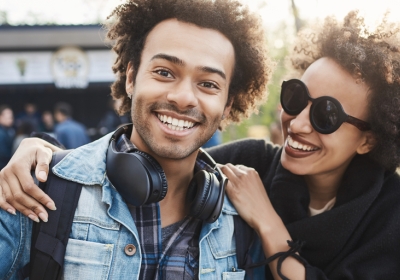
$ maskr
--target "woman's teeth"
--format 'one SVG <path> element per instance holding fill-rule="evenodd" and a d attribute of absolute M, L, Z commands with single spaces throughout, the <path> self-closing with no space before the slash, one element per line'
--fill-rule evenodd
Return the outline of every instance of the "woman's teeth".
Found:
<path fill-rule="evenodd" d="M 311 151 L 318 150 L 316 149 L 318 148 L 314 147 L 304 144 L 302 144 L 294 140 L 289 136 L 288 137 L 287 141 L 289 146 L 294 149 L 306 151 Z"/>

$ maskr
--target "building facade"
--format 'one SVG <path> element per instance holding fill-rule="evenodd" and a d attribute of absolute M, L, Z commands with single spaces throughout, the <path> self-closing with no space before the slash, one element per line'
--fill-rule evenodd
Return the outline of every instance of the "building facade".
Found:
<path fill-rule="evenodd" d="M 0 104 L 6 104 L 12 107 L 16 115 L 24 110 L 25 103 L 35 103 L 39 112 L 52 111 L 54 104 L 61 101 L 69 103 L 73 108 L 73 118 L 85 124 L 92 139 L 97 139 L 98 135 L 97 126 L 99 121 L 109 108 L 110 92 L 110 84 L 114 81 L 115 77 L 111 69 L 116 55 L 110 50 L 109 44 L 105 43 L 105 30 L 99 25 L 92 25 L 80 26 L 0 26 Z"/>

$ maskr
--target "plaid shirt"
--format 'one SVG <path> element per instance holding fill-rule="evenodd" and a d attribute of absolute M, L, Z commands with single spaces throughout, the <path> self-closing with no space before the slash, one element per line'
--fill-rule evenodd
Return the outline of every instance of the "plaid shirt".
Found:
<path fill-rule="evenodd" d="M 137 207 L 128 205 L 139 234 L 142 256 L 142 260 L 140 272 L 140 279 L 148 280 L 153 279 L 165 279 L 169 280 L 182 279 L 186 280 L 193 279 L 198 279 L 199 257 L 199 237 L 202 224 L 200 220 L 188 217 L 181 221 L 165 228 L 161 228 L 161 219 L 159 203 L 153 203 Z M 117 140 L 116 147 L 119 152 L 132 152 L 135 148 L 126 135 L 123 135 Z M 203 161 L 197 158 L 195 168 L 195 172 L 204 169 L 213 172 L 215 171 Z"/>

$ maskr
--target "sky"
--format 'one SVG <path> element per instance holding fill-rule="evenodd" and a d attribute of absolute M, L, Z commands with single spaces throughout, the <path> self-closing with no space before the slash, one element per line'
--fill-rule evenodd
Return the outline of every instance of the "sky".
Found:
<path fill-rule="evenodd" d="M 116 5 L 123 3 L 126 0 L 16 0 L 0 0 L 0 11 L 6 12 L 8 22 L 14 25 L 23 22 L 29 24 L 37 22 L 44 24 L 48 22 L 60 24 L 89 24 L 95 22 L 103 21 Z M 400 19 L 400 5 L 395 3 L 399 0 L 294 0 L 297 6 L 302 19 L 310 20 L 323 18 L 327 15 L 335 15 L 340 19 L 349 11 L 353 9 L 357 9 L 370 20 L 371 24 L 381 15 L 387 10 L 391 10 L 391 16 L 396 19 Z M 272 28 L 282 21 L 293 22 L 293 17 L 291 13 L 291 0 L 240 0 L 261 15 L 266 28 Z"/>

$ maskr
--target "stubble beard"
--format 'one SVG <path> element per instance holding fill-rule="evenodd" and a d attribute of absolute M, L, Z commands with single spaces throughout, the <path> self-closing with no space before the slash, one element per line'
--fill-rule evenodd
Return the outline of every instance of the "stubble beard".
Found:
<path fill-rule="evenodd" d="M 136 99 L 132 98 L 132 121 L 136 131 L 148 148 L 156 155 L 160 157 L 178 160 L 186 158 L 196 151 L 209 140 L 219 126 L 220 118 L 216 118 L 210 121 L 202 114 L 202 121 L 200 125 L 206 129 L 191 143 L 187 145 L 182 144 L 180 140 L 172 137 L 167 137 L 169 143 L 164 145 L 158 144 L 151 131 L 149 119 L 145 115 L 151 114 L 155 108 L 166 107 L 176 112 L 180 112 L 172 104 L 162 104 L 154 103 L 147 107 L 141 97 Z"/>

